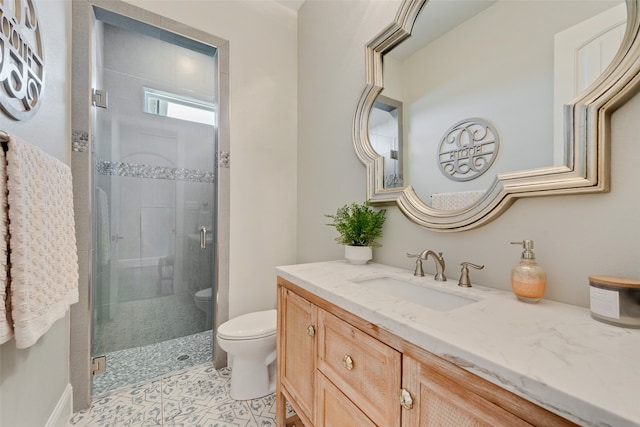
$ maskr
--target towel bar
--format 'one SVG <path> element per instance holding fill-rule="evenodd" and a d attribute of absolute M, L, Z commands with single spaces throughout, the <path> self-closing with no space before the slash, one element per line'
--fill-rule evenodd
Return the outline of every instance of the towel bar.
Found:
<path fill-rule="evenodd" d="M 10 137 L 8 133 L 6 131 L 0 130 L 0 143 L 4 142 L 8 142 Z"/>

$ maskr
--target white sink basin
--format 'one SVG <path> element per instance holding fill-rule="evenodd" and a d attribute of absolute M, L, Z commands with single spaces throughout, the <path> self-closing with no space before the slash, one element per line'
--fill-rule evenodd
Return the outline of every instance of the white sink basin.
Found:
<path fill-rule="evenodd" d="M 476 300 L 457 295 L 418 285 L 389 277 L 380 277 L 376 278 L 357 281 L 354 282 L 365 286 L 369 288 L 386 294 L 392 296 L 409 301 L 437 311 L 448 311 L 476 302 Z"/>

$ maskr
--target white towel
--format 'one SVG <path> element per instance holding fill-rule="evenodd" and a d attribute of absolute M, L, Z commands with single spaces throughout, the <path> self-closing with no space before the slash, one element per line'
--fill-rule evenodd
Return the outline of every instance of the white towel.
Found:
<path fill-rule="evenodd" d="M 13 337 L 13 328 L 11 318 L 11 297 L 8 276 L 7 253 L 9 236 L 8 231 L 7 189 L 6 160 L 4 151 L 0 146 L 0 345 Z"/>
<path fill-rule="evenodd" d="M 70 305 L 78 301 L 78 263 L 73 206 L 72 180 L 70 167 L 26 142 L 11 138 L 8 144 L 7 159 L 7 171 L 10 267 L 11 310 L 17 349 L 31 346 L 45 333 L 55 321 L 64 316 Z"/>
<path fill-rule="evenodd" d="M 464 191 L 462 192 L 437 193 L 431 195 L 432 208 L 439 210 L 457 210 L 470 207 L 484 196 L 485 191 Z"/>

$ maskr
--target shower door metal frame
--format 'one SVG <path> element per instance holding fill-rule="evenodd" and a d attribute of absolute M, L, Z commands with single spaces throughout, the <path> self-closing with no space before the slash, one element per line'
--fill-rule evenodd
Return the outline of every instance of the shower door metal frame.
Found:
<path fill-rule="evenodd" d="M 218 96 L 219 108 L 215 179 L 216 191 L 214 216 L 216 223 L 214 238 L 215 249 L 214 282 L 215 288 L 213 329 L 228 319 L 229 285 L 230 162 L 229 111 L 229 42 L 223 39 L 165 17 L 117 0 L 73 0 L 72 5 L 72 63 L 72 118 L 73 140 L 71 165 L 73 173 L 74 199 L 80 273 L 80 301 L 71 308 L 71 320 L 70 379 L 73 389 L 74 411 L 89 408 L 91 401 L 91 339 L 92 317 L 91 295 L 92 273 L 92 253 L 93 159 L 92 150 L 93 132 L 91 122 L 91 90 L 94 82 L 91 57 L 94 53 L 93 27 L 96 21 L 94 9 L 99 8 L 197 41 L 216 48 L 218 52 Z M 213 333 L 214 367 L 219 368 L 227 365 L 226 353 L 219 348 Z"/>

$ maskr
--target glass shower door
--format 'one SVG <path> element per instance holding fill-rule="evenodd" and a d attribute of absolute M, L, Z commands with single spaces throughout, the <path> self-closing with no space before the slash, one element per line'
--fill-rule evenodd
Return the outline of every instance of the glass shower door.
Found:
<path fill-rule="evenodd" d="M 216 55 L 195 51 L 191 41 L 183 46 L 162 41 L 129 28 L 109 24 L 107 15 L 106 22 L 97 21 L 103 44 L 96 49 L 101 57 L 95 76 L 108 96 L 107 108 L 93 108 L 94 133 L 94 227 L 92 356 L 106 355 L 106 372 L 93 378 L 93 395 L 100 395 L 125 385 L 159 377 L 172 371 L 212 360 L 213 347 L 212 318 L 215 290 L 215 160 L 216 143 L 214 78 Z M 181 63 L 190 64 L 203 78 L 187 81 L 179 78 Z M 170 69 L 158 67 L 158 56 L 165 56 L 176 63 Z"/>

